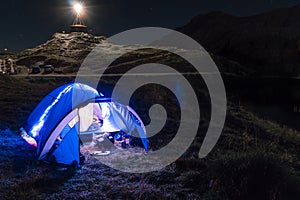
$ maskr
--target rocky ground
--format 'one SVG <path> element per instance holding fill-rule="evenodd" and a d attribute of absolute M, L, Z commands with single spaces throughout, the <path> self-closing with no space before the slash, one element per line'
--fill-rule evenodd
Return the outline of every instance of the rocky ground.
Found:
<path fill-rule="evenodd" d="M 45 75 L 57 75 L 59 74 L 66 75 L 74 75 L 78 70 L 89 53 L 97 47 L 98 58 L 99 57 L 103 56 L 103 60 L 117 53 L 127 50 L 131 51 L 137 48 L 136 46 L 130 45 L 117 45 L 110 42 L 103 36 L 96 36 L 86 33 L 55 33 L 48 41 L 36 47 L 29 49 L 17 54 L 0 54 L 0 59 L 6 59 L 11 58 L 16 61 L 16 70 L 19 71 L 19 75 L 28 75 L 28 68 L 32 68 L 36 62 L 42 62 L 46 65 L 52 65 L 54 68 L 54 72 Z M 121 59 L 122 62 L 116 62 L 110 67 L 115 68 L 120 68 L 146 61 L 149 62 L 154 60 L 169 64 L 173 62 L 182 62 L 178 59 L 171 59 L 175 57 L 168 52 L 161 53 L 163 51 L 152 49 L 148 49 L 153 47 L 139 46 L 141 50 L 130 53 Z M 222 56 L 211 55 L 222 73 L 245 76 L 254 73 L 254 70 L 249 70 L 235 61 L 226 58 Z M 92 69 L 99 67 L 99 63 L 96 63 L 95 66 L 91 66 Z M 37 75 L 44 75 L 43 70 Z M 180 48 L 176 51 L 182 51 Z M 124 59 L 128 61 L 124 63 Z"/>
<path fill-rule="evenodd" d="M 94 36 L 90 34 L 84 33 L 73 33 L 67 34 L 59 33 L 55 33 L 50 40 L 34 48 L 25 50 L 19 54 L 15 55 L 16 60 L 18 65 L 30 67 L 34 64 L 39 61 L 43 61 L 45 64 L 52 65 L 57 68 L 61 68 L 60 70 L 64 73 L 71 73 L 78 69 L 81 63 L 86 56 L 90 53 L 92 49 L 106 39 L 105 37 L 100 37 Z"/>

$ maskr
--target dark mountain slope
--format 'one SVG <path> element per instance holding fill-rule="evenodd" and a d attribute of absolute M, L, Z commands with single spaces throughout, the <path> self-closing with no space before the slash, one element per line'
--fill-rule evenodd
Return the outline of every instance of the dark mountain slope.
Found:
<path fill-rule="evenodd" d="M 178 29 L 180 31 L 192 37 L 202 44 L 209 52 L 237 61 L 242 64 L 267 74 L 300 73 L 299 64 L 299 53 L 300 27 L 300 5 L 294 7 L 274 10 L 270 12 L 258 15 L 246 17 L 237 17 L 219 12 L 215 12 L 204 15 L 199 15 L 192 19 L 190 23 Z"/>

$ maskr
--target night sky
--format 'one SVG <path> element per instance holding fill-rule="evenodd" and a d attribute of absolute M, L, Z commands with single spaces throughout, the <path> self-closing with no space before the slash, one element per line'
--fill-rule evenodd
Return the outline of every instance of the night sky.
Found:
<path fill-rule="evenodd" d="M 149 26 L 172 28 L 179 27 L 189 22 L 193 16 L 206 13 L 213 11 L 221 11 L 235 15 L 244 16 L 256 14 L 276 8 L 292 6 L 300 3 L 300 0 L 179 0 L 97 0 L 85 0 L 84 3 L 88 9 L 85 17 L 85 21 L 94 35 L 103 35 L 108 37 L 120 32 L 133 28 Z M 0 53 L 5 47 L 11 52 L 18 52 L 28 48 L 33 47 L 46 41 L 56 32 L 68 31 L 74 17 L 71 0 L 11 0 L 7 1 L 1 1 L 0 12 L 1 26 L 0 31 Z"/>

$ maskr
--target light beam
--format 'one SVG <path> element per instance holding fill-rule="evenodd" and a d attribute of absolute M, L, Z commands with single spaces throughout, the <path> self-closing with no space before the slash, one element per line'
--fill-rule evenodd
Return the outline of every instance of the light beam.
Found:
<path fill-rule="evenodd" d="M 76 3 L 73 8 L 74 8 L 74 9 L 77 14 L 77 15 L 81 15 L 82 11 L 83 11 L 83 7 L 81 3 Z"/>

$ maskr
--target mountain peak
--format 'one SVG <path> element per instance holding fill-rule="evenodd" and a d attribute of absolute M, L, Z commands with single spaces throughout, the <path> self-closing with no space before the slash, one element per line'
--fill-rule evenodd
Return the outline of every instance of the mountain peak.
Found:
<path fill-rule="evenodd" d="M 204 15 L 198 15 L 189 23 L 183 27 L 176 29 L 185 34 L 190 36 L 196 40 L 208 51 L 217 55 L 223 56 L 247 66 L 267 73 L 271 72 L 278 73 L 286 72 L 287 73 L 300 73 L 299 67 L 300 54 L 298 42 L 300 39 L 300 5 L 289 8 L 284 8 L 278 9 L 265 13 L 257 15 L 245 17 L 232 16 L 221 12 L 215 12 Z"/>

